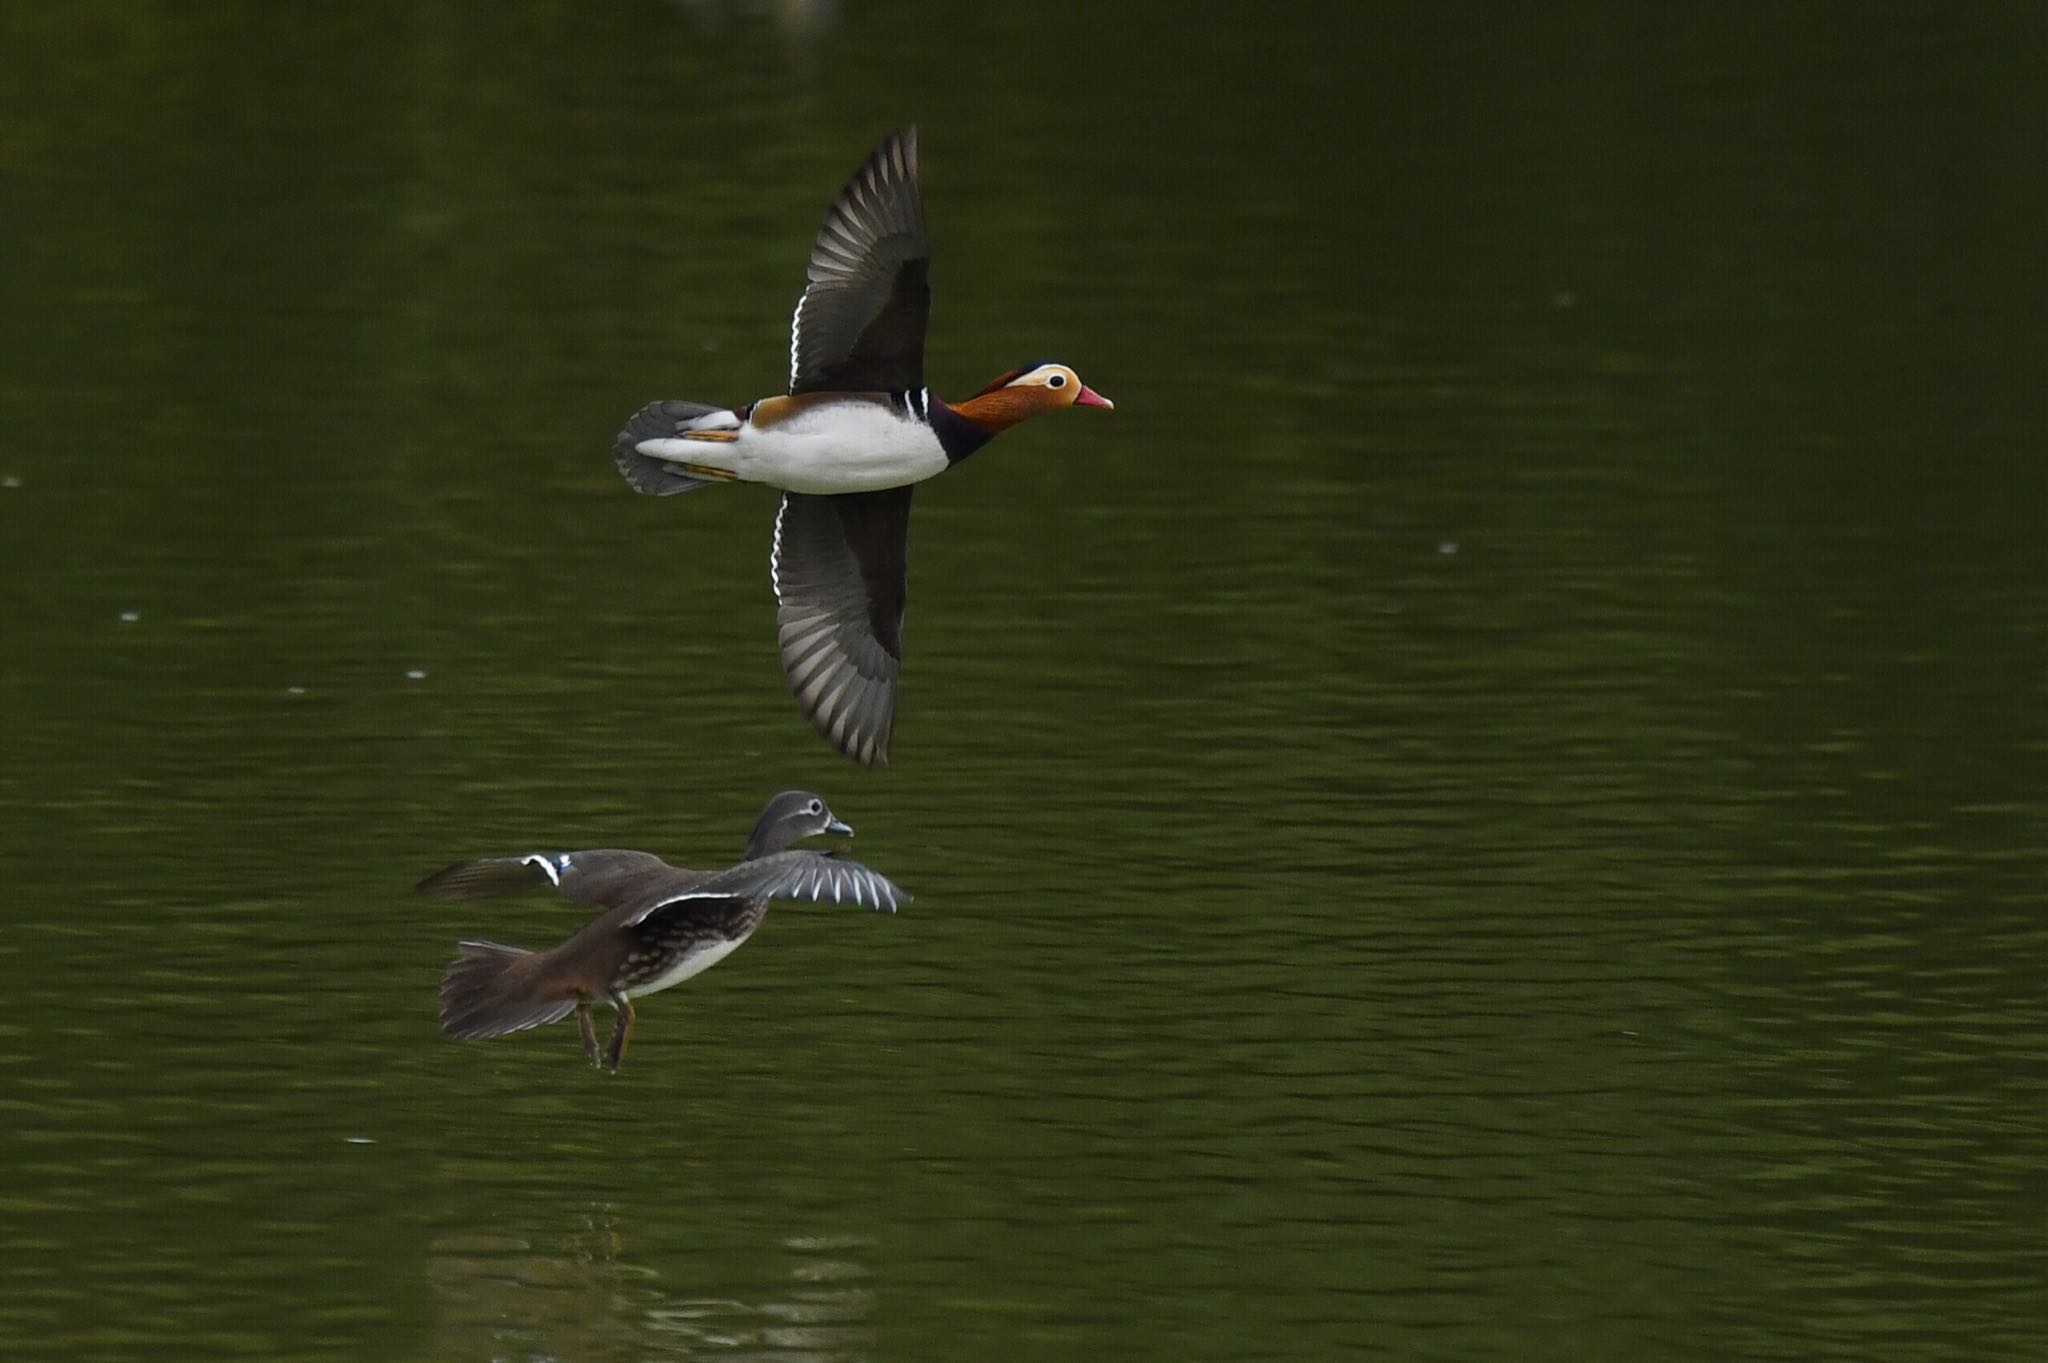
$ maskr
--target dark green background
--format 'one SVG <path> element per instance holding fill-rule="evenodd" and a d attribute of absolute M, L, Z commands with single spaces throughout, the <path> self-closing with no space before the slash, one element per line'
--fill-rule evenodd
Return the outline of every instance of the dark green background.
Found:
<path fill-rule="evenodd" d="M 616 4 L 24 4 L 0 10 L 0 957 L 0 1336 L 18 1359 L 1997 1359 L 2048 1355 L 2047 494 L 2043 433 L 2048 26 L 2025 6 L 1801 6 L 1779 17 L 1660 7 Z M 624 414 L 655 395 L 744 402 L 783 381 L 788 313 L 821 207 L 882 131 L 921 124 L 936 287 L 930 381 L 957 398 L 1017 362 L 1063 358 L 1119 406 L 1034 422 L 919 494 L 897 763 L 865 774 L 814 739 L 786 696 L 773 651 L 765 490 L 634 498 L 606 457 Z M 408 896 L 418 874 L 469 853 L 619 843 L 710 865 L 734 856 L 765 793 L 814 785 L 860 830 L 858 853 L 918 895 L 898 917 L 785 905 L 731 963 L 649 1003 L 622 1075 L 589 1071 L 568 1028 L 471 1047 L 438 1037 L 433 991 L 458 934 L 546 945 L 578 921 L 554 901 L 448 906 Z"/>

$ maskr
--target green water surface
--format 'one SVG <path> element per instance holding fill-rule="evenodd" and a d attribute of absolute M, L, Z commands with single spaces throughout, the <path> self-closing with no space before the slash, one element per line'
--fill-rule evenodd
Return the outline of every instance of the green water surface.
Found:
<path fill-rule="evenodd" d="M 2043 408 L 2048 27 L 2026 8 L 1803 6 L 1777 17 L 1628 4 L 1545 7 L 602 3 L 200 6 L 32 2 L 0 11 L 0 720 L 0 1354 L 15 1360 L 2010 1359 L 2048 1357 L 2048 469 Z M 896 762 L 865 773 L 816 740 L 787 697 L 774 652 L 766 489 L 635 498 L 607 458 L 619 422 L 649 397 L 745 401 L 777 390 L 805 252 L 824 202 L 883 131 L 916 120 L 936 256 L 929 381 L 956 398 L 1019 362 L 1064 359 L 1118 406 L 1032 422 L 918 494 Z M 896 917 L 786 904 L 718 970 L 647 1002 L 623 1073 L 589 1070 L 569 1027 L 468 1046 L 438 1036 L 434 989 L 458 935 L 546 946 L 581 921 L 574 905 L 417 901 L 412 881 L 456 857 L 545 846 L 635 845 L 702 867 L 732 859 L 767 792 L 814 786 L 859 830 L 857 853 L 918 896 Z"/>

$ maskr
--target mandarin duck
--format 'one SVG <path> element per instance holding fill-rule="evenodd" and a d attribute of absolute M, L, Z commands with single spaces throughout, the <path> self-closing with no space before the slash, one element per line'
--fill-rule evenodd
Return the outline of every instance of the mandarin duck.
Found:
<path fill-rule="evenodd" d="M 481 1040 L 551 1023 L 575 1014 L 588 1059 L 617 1072 L 636 1018 L 632 1000 L 670 987 L 706 970 L 736 950 L 759 927 L 771 900 L 831 901 L 891 912 L 912 897 L 866 866 L 833 854 L 791 849 L 795 842 L 820 834 L 851 836 L 853 831 L 810 791 L 787 791 L 772 797 L 757 820 L 740 863 L 715 873 L 677 868 L 646 852 L 618 849 L 526 853 L 461 862 L 430 875 L 415 888 L 424 895 L 467 900 L 547 889 L 604 910 L 562 944 L 539 953 L 482 940 L 462 940 L 440 988 L 440 1023 L 448 1036 Z M 590 1009 L 601 1002 L 618 1013 L 609 1043 L 601 1053 Z"/>
<path fill-rule="evenodd" d="M 781 489 L 770 558 L 782 665 L 800 709 L 826 739 L 864 766 L 888 759 L 901 666 L 908 520 L 913 486 L 963 461 L 1002 431 L 1036 414 L 1068 407 L 1113 407 L 1064 363 L 1036 363 L 1009 370 L 964 401 L 948 404 L 923 386 L 923 351 L 930 301 L 928 244 L 914 128 L 883 140 L 831 204 L 811 250 L 806 285 L 792 316 L 789 393 L 730 408 L 678 400 L 652 402 L 631 417 L 615 442 L 614 460 L 633 489 L 664 496 L 730 480 L 762 483 Z"/>

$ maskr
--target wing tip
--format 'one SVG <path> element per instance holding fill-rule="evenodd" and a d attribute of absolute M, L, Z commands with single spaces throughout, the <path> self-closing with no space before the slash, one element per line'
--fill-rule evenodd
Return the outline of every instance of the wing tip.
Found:
<path fill-rule="evenodd" d="M 896 146 L 902 172 L 907 180 L 914 184 L 918 183 L 919 175 L 918 142 L 918 127 L 912 122 L 892 132 L 884 144 Z"/>
<path fill-rule="evenodd" d="M 919 176 L 918 130 L 915 121 L 892 129 L 875 143 L 849 187 L 869 182 L 878 184 L 887 178 L 898 177 L 917 187 Z"/>
<path fill-rule="evenodd" d="M 450 864 L 432 872 L 419 880 L 413 887 L 414 894 L 433 898 L 448 899 L 481 898 L 479 882 L 485 880 L 487 870 L 492 864 L 491 859 L 466 859 Z"/>
<path fill-rule="evenodd" d="M 867 677 L 842 654 L 823 647 L 811 647 L 792 660 L 788 650 L 783 655 L 785 674 L 797 707 L 818 734 L 842 754 L 866 768 L 889 765 L 895 706 L 895 684 L 888 679 Z"/>

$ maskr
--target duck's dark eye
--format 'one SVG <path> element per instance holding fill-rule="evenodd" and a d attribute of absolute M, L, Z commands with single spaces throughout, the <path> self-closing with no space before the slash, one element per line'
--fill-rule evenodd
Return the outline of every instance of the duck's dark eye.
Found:
<path fill-rule="evenodd" d="M 1064 375 L 1058 374 L 1054 374 L 1047 379 L 1047 387 L 1057 389 L 1064 387 L 1066 383 L 1066 379 Z"/>
<path fill-rule="evenodd" d="M 814 799 L 809 803 L 808 812 L 813 815 L 817 815 L 822 813 L 824 808 L 820 800 Z"/>

